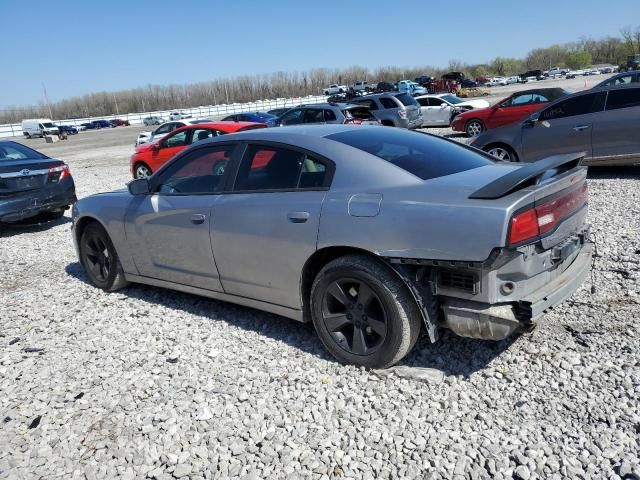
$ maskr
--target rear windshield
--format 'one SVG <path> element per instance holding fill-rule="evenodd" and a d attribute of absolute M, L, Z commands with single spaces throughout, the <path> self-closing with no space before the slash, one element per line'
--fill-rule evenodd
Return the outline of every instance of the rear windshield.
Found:
<path fill-rule="evenodd" d="M 424 180 L 453 174 L 493 164 L 494 161 L 470 149 L 446 140 L 426 134 L 399 129 L 389 128 L 353 130 L 330 135 L 326 137 L 335 141 L 340 142 L 367 152 L 387 161 Z"/>
<path fill-rule="evenodd" d="M 368 107 L 351 107 L 344 110 L 343 113 L 346 118 L 367 119 L 374 118 Z"/>
<path fill-rule="evenodd" d="M 0 142 L 0 162 L 5 161 L 36 159 L 40 159 L 49 158 L 42 154 L 25 146 L 15 142 Z"/>
<path fill-rule="evenodd" d="M 396 97 L 403 105 L 408 106 L 417 105 L 417 103 L 415 99 L 407 93 L 404 93 L 396 95 Z"/>

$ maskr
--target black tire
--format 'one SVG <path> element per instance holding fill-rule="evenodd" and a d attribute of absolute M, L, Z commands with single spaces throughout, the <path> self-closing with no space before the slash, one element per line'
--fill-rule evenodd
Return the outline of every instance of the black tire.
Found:
<path fill-rule="evenodd" d="M 58 209 L 49 211 L 44 213 L 43 216 L 48 220 L 56 220 L 61 218 L 64 216 L 65 210 L 62 208 Z"/>
<path fill-rule="evenodd" d="M 509 162 L 519 162 L 519 158 L 515 152 L 510 146 L 503 144 L 490 144 L 484 148 L 484 151 L 489 154 L 502 161 Z"/>
<path fill-rule="evenodd" d="M 364 255 L 348 255 L 330 262 L 317 275 L 312 286 L 310 303 L 312 320 L 317 333 L 325 347 L 339 362 L 373 368 L 387 368 L 401 360 L 415 345 L 421 328 L 421 318 L 416 303 L 407 288 L 391 268 L 380 261 Z"/>
<path fill-rule="evenodd" d="M 465 132 L 468 137 L 474 137 L 485 131 L 486 127 L 484 123 L 480 120 L 476 118 L 469 120 L 465 125 Z"/>
<path fill-rule="evenodd" d="M 86 226 L 82 234 L 79 244 L 80 256 L 80 260 L 92 283 L 97 287 L 109 292 L 118 290 L 128 285 L 116 251 L 105 229 L 98 222 L 93 222 Z"/>
<path fill-rule="evenodd" d="M 134 169 L 133 174 L 134 178 L 145 178 L 149 176 L 153 173 L 150 167 L 143 162 L 139 162 L 134 165 Z M 144 172 L 148 172 L 145 175 Z"/>

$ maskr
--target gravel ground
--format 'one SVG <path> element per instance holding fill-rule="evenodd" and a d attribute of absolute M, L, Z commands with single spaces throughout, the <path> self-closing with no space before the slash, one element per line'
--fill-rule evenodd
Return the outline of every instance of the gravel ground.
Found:
<path fill-rule="evenodd" d="M 69 216 L 54 224 L 0 230 L 0 478 L 158 478 L 319 478 L 429 478 L 433 479 L 640 478 L 640 356 L 638 349 L 640 306 L 640 169 L 599 170 L 590 174 L 590 213 L 599 247 L 594 269 L 595 293 L 590 294 L 590 283 L 548 315 L 534 332 L 496 343 L 459 338 L 445 332 L 441 341 L 432 346 L 424 336 L 398 369 L 373 371 L 336 364 L 324 351 L 311 327 L 251 309 L 152 287 L 134 286 L 110 295 L 89 285 L 74 253 L 69 232 Z M 139 127 L 81 134 L 61 144 L 47 145 L 36 139 L 27 143 L 69 162 L 81 196 L 122 186 L 128 179 L 128 158 Z M 448 129 L 430 129 L 432 133 L 449 134 Z"/>

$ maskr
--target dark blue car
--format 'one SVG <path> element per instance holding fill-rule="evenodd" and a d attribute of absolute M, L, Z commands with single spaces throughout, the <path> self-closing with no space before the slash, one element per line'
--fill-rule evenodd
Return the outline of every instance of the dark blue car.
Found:
<path fill-rule="evenodd" d="M 247 112 L 243 113 L 239 113 L 227 116 L 221 120 L 226 121 L 241 121 L 252 122 L 265 123 L 270 127 L 274 126 L 276 121 L 278 117 L 274 115 L 264 112 Z"/>
<path fill-rule="evenodd" d="M 74 126 L 64 125 L 56 125 L 61 133 L 66 133 L 69 135 L 74 135 L 78 133 L 78 129 Z"/>

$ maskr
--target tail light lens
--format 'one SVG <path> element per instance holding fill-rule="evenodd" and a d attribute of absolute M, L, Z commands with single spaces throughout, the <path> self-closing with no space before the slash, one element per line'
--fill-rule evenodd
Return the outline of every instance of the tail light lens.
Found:
<path fill-rule="evenodd" d="M 509 244 L 513 245 L 532 239 L 549 232 L 555 229 L 559 223 L 582 207 L 587 201 L 587 196 L 588 188 L 585 181 L 581 186 L 568 193 L 550 200 L 546 201 L 530 209 L 517 214 L 511 220 L 509 236 Z"/>
<path fill-rule="evenodd" d="M 399 110 L 399 116 L 401 119 L 405 119 L 407 118 L 407 114 L 406 110 Z"/>
<path fill-rule="evenodd" d="M 68 165 L 64 164 L 59 166 L 49 168 L 48 173 L 48 178 L 50 183 L 58 183 L 66 177 L 71 175 Z"/>

